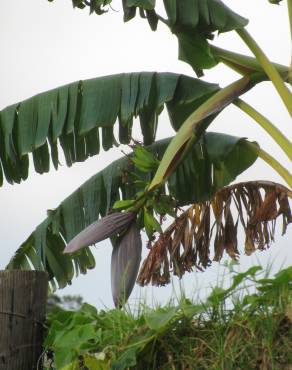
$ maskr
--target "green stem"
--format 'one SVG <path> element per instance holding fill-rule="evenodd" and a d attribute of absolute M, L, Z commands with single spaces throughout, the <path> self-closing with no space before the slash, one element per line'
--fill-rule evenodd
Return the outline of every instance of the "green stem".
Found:
<path fill-rule="evenodd" d="M 188 149 L 190 141 L 194 142 L 198 141 L 205 129 L 206 129 L 204 119 L 219 112 L 232 102 L 236 98 L 253 87 L 255 83 L 259 81 L 259 76 L 257 73 L 252 76 L 246 76 L 242 78 L 222 89 L 215 94 L 205 102 L 190 115 L 182 125 L 168 146 L 161 161 L 157 171 L 152 181 L 149 186 L 148 190 L 151 190 L 165 182 L 171 174 Z"/>
<path fill-rule="evenodd" d="M 263 72 L 263 68 L 256 58 L 237 53 L 212 45 L 210 45 L 212 53 L 216 56 L 218 60 L 224 63 L 235 70 L 240 73 L 247 72 Z M 276 63 L 272 63 L 273 65 L 284 80 L 286 80 L 288 76 L 289 68 L 286 66 Z"/>
<path fill-rule="evenodd" d="M 292 117 L 292 94 L 283 81 L 280 75 L 274 65 L 272 64 L 253 38 L 252 37 L 245 28 L 236 30 L 239 35 L 256 57 L 259 62 L 262 66 L 267 75 L 270 79 L 274 85 L 279 94 L 289 113 Z"/>
<path fill-rule="evenodd" d="M 291 41 L 291 45 L 292 43 L 292 0 L 287 0 L 288 11 L 289 19 L 290 29 Z M 290 67 L 288 77 L 289 82 L 292 83 L 292 50 L 291 52 L 291 56 Z"/>
<path fill-rule="evenodd" d="M 239 98 L 232 103 L 250 116 L 252 118 L 268 133 L 283 150 L 292 162 L 292 144 L 275 125 L 264 116 L 247 103 Z"/>
<path fill-rule="evenodd" d="M 262 159 L 269 165 L 283 178 L 290 188 L 291 190 L 292 188 L 292 176 L 287 169 L 280 164 L 277 160 L 254 143 L 247 143 L 250 148 L 250 149 L 256 152 L 258 156 Z"/>
<path fill-rule="evenodd" d="M 292 0 L 287 0 L 288 11 L 289 21 L 291 37 L 291 42 L 292 40 Z"/>
<path fill-rule="evenodd" d="M 154 339 L 155 339 L 157 335 L 155 334 L 152 335 L 146 338 L 139 341 L 133 343 L 126 346 L 126 349 L 132 348 L 137 346 L 138 347 L 145 344 L 145 345 L 150 342 Z"/>
<path fill-rule="evenodd" d="M 167 26 L 170 27 L 170 25 L 169 21 L 158 14 L 156 12 L 156 15 L 158 19 L 159 20 Z"/>

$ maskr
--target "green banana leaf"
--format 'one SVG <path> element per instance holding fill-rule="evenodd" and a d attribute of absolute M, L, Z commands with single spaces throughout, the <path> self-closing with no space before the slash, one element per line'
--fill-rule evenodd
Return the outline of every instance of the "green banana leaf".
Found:
<path fill-rule="evenodd" d="M 209 45 L 208 39 L 213 39 L 216 31 L 221 33 L 230 31 L 245 27 L 249 21 L 235 13 L 220 0 L 163 0 L 164 8 L 167 18 L 163 22 L 167 24 L 172 32 L 177 36 L 179 48 L 179 59 L 190 64 L 198 76 L 202 75 L 202 70 L 215 66 L 218 62 Z M 158 22 L 163 19 L 156 12 L 155 8 L 156 4 L 156 0 L 122 0 L 125 22 L 130 20 L 136 16 L 136 10 L 138 9 L 141 17 L 146 18 L 152 30 L 156 31 Z M 108 6 L 112 1 L 80 0 L 73 0 L 73 7 L 84 8 L 89 7 L 91 13 L 102 14 L 107 12 Z M 279 3 L 280 0 L 269 0 L 270 2 Z"/>
<path fill-rule="evenodd" d="M 66 163 L 69 167 L 75 162 L 79 162 L 99 153 L 101 144 L 104 150 L 110 149 L 114 145 L 118 145 L 114 135 L 114 125 L 118 120 L 119 130 L 119 142 L 124 144 L 129 142 L 131 138 L 133 118 L 139 117 L 144 143 L 149 146 L 155 139 L 158 117 L 165 105 L 171 104 L 173 108 L 169 111 L 170 119 L 175 129 L 180 128 L 182 116 L 175 115 L 176 109 L 181 109 L 185 106 L 195 109 L 201 102 L 207 99 L 219 89 L 218 85 L 209 83 L 183 75 L 170 73 L 142 72 L 120 74 L 76 82 L 37 95 L 31 98 L 3 109 L 0 113 L 0 186 L 2 185 L 4 176 L 9 183 L 20 182 L 28 177 L 29 169 L 29 154 L 32 153 L 35 171 L 39 173 L 49 172 L 50 166 L 50 160 L 58 169 L 60 146 L 65 156 Z"/>
<path fill-rule="evenodd" d="M 216 31 L 222 33 L 245 27 L 249 21 L 235 13 L 219 0 L 189 0 L 185 1 L 177 0 L 164 0 L 164 4 L 168 19 L 169 26 L 171 30 L 177 37 L 179 50 L 178 55 L 179 59 L 191 65 L 198 76 L 203 75 L 202 70 L 214 67 L 218 62 L 216 58 L 213 54 L 208 42 L 208 38 L 212 40 Z"/>
<path fill-rule="evenodd" d="M 71 283 L 72 278 L 80 272 L 84 273 L 95 265 L 94 259 L 89 248 L 84 248 L 77 253 L 70 255 L 61 254 L 65 247 L 65 243 L 69 241 L 87 226 L 108 212 L 116 201 L 120 199 L 120 192 L 123 199 L 131 199 L 137 191 L 134 183 L 128 182 L 127 171 L 137 171 L 130 166 L 128 158 L 125 157 L 115 161 L 103 170 L 92 177 L 60 204 L 58 208 L 48 211 L 48 216 L 18 249 L 8 265 L 7 269 L 28 269 L 32 267 L 36 269 L 47 269 L 51 282 L 55 286 L 63 287 Z M 257 157 L 255 151 L 251 151 L 245 139 L 217 133 L 207 132 L 201 139 L 190 151 L 169 179 L 166 185 L 171 193 L 177 200 L 180 206 L 203 200 L 210 199 L 215 192 L 235 179 L 240 173 L 253 164 Z M 171 138 L 158 141 L 147 148 L 161 158 Z"/>

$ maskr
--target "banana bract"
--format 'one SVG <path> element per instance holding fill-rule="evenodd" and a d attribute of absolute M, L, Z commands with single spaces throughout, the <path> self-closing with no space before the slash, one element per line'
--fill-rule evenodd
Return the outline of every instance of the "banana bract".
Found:
<path fill-rule="evenodd" d="M 132 291 L 137 277 L 141 259 L 142 243 L 140 232 L 135 222 L 133 222 L 125 233 L 114 247 L 112 252 L 111 263 L 111 284 L 113 300 L 116 307 L 120 307 L 125 302 L 126 302 Z"/>
<path fill-rule="evenodd" d="M 78 234 L 69 242 L 64 251 L 64 253 L 72 253 L 82 248 L 96 243 L 118 234 L 124 230 L 135 217 L 135 213 L 131 212 L 117 212 L 108 215 L 90 225 Z"/>

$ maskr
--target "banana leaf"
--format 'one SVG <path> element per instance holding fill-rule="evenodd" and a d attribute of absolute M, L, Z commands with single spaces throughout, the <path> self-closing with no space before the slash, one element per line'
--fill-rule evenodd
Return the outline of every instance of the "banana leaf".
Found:
<path fill-rule="evenodd" d="M 205 82 L 187 76 L 171 73 L 141 72 L 114 75 L 76 82 L 37 95 L 22 102 L 10 106 L 0 111 L 0 187 L 4 177 L 11 184 L 20 182 L 28 177 L 29 171 L 29 154 L 32 153 L 35 171 L 39 173 L 49 172 L 51 160 L 57 170 L 59 163 L 59 153 L 61 148 L 68 166 L 86 159 L 99 153 L 101 145 L 105 151 L 117 144 L 117 140 L 114 136 L 114 126 L 117 121 L 119 128 L 119 143 L 125 144 L 130 142 L 132 131 L 133 119 L 138 116 L 145 145 L 149 145 L 154 142 L 157 128 L 158 118 L 165 105 L 171 104 L 175 107 L 169 113 L 174 129 L 178 129 L 181 124 L 181 117 L 171 116 L 176 107 L 182 108 L 186 106 L 195 108 L 219 89 L 218 85 Z"/>
<path fill-rule="evenodd" d="M 117 160 L 100 172 L 93 176 L 61 203 L 56 209 L 48 211 L 48 217 L 35 229 L 18 249 L 8 265 L 7 269 L 47 269 L 52 285 L 62 287 L 70 284 L 73 277 L 94 267 L 95 262 L 89 248 L 84 248 L 78 252 L 71 255 L 62 253 L 67 242 L 89 225 L 102 216 L 106 215 L 116 201 L 133 197 L 137 190 L 135 183 L 131 182 L 127 176 L 129 172 L 137 171 L 126 157 Z M 192 147 L 190 151 L 171 176 L 166 184 L 170 194 L 176 198 L 180 206 L 209 199 L 213 196 L 215 192 L 235 179 L 240 173 L 253 164 L 257 157 L 254 151 L 250 150 L 246 139 L 218 133 L 207 132 L 196 145 Z M 156 142 L 147 148 L 157 156 L 161 158 L 171 138 Z M 148 174 L 149 179 L 153 174 Z"/>
<path fill-rule="evenodd" d="M 161 20 L 168 25 L 172 33 L 176 34 L 178 41 L 179 51 L 178 55 L 179 59 L 190 64 L 198 76 L 203 75 L 202 70 L 215 66 L 218 62 L 209 45 L 208 40 L 212 40 L 217 32 L 221 33 L 230 31 L 245 27 L 249 21 L 235 13 L 220 0 L 163 0 L 164 10 L 167 16 L 165 20 L 156 13 L 156 0 L 122 0 L 123 9 L 125 22 L 129 21 L 135 17 L 138 10 L 141 17 L 147 19 L 150 27 L 154 32 L 157 28 L 158 24 Z M 108 12 L 111 0 L 103 1 L 89 0 L 73 0 L 73 6 L 81 9 L 89 7 L 90 13 L 103 14 Z M 278 3 L 282 0 L 268 0 L 272 3 Z"/>

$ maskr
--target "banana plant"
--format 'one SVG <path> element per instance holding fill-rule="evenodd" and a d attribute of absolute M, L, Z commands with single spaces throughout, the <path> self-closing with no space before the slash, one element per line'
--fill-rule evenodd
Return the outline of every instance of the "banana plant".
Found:
<path fill-rule="evenodd" d="M 270 120 L 242 99 L 243 95 L 265 80 L 272 83 L 288 112 L 292 116 L 292 95 L 289 84 L 292 80 L 292 67 L 273 63 L 245 28 L 249 21 L 231 10 L 221 0 L 163 0 L 165 18 L 158 13 L 155 0 L 122 0 L 124 21 L 128 22 L 139 13 L 142 19 L 147 21 L 154 32 L 161 23 L 178 39 L 178 58 L 191 66 L 197 77 L 170 73 L 146 72 L 122 74 L 75 82 L 38 95 L 3 109 L 0 113 L 0 186 L 5 180 L 12 184 L 26 180 L 29 175 L 29 155 L 32 155 L 35 172 L 48 173 L 51 162 L 57 170 L 59 163 L 59 150 L 63 151 L 67 167 L 99 154 L 101 147 L 105 150 L 121 144 L 129 145 L 134 151 L 113 163 L 91 178 L 67 198 L 55 209 L 48 211 L 47 217 L 18 248 L 8 265 L 8 269 L 39 269 L 48 271 L 52 288 L 65 287 L 76 276 L 94 267 L 95 261 L 89 247 L 107 238 L 111 239 L 113 246 L 111 269 L 113 298 L 116 306 L 120 306 L 128 299 L 137 278 L 141 286 L 150 283 L 161 285 L 168 283 L 171 270 L 178 277 L 194 268 L 205 269 L 211 264 L 211 233 L 216 229 L 213 260 L 220 260 L 225 250 L 231 258 L 237 258 L 240 248 L 236 245 L 239 219 L 246 236 L 245 251 L 248 255 L 256 249 L 265 249 L 273 239 L 276 219 L 283 216 L 283 233 L 292 221 L 289 199 L 292 195 L 292 176 L 289 170 L 253 141 L 206 130 L 227 106 L 233 104 L 264 129 L 291 160 L 292 156 L 292 142 Z M 281 176 L 285 185 L 257 181 L 230 186 L 237 176 L 253 164 L 259 157 Z M 222 89 L 217 83 L 207 83 L 201 79 L 206 69 L 214 68 L 220 62 L 239 73 L 240 78 Z M 251 51 L 254 58 L 220 48 L 213 43 L 216 35 L 224 32 L 235 32 Z M 111 0 L 73 0 L 73 7 L 90 10 L 90 14 L 102 15 L 111 10 Z M 171 128 L 176 132 L 172 138 L 156 141 L 156 134 L 159 117 L 165 107 L 167 111 Z M 140 232 L 146 231 L 150 251 L 139 272 L 142 242 Z M 134 118 L 139 120 L 143 143 L 137 142 L 131 133 Z M 287 0 L 289 20 L 292 25 L 292 1 Z M 173 218 L 171 226 L 164 228 L 164 217 Z M 233 200 L 237 214 L 233 217 L 230 206 Z M 118 125 L 118 138 L 114 134 L 114 125 Z M 210 217 L 213 212 L 214 225 Z"/>

